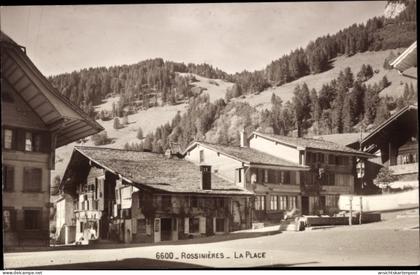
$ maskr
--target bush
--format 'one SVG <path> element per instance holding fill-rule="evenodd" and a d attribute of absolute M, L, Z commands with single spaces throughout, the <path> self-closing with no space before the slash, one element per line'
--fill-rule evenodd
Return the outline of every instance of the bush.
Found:
<path fill-rule="evenodd" d="M 128 125 L 129 124 L 128 120 L 128 116 L 126 115 L 125 114 L 122 121 L 123 125 Z"/>
<path fill-rule="evenodd" d="M 122 125 L 120 123 L 119 118 L 115 117 L 117 118 L 114 118 L 114 122 L 113 127 L 114 129 L 118 129 L 117 130 L 122 128 Z"/>
<path fill-rule="evenodd" d="M 106 131 L 99 133 L 92 136 L 92 140 L 95 146 L 103 145 L 108 144 L 111 142 L 111 139 L 108 138 L 107 133 Z"/>
<path fill-rule="evenodd" d="M 137 138 L 139 139 L 143 139 L 144 138 L 142 129 L 143 128 L 139 127 L 137 133 Z"/>

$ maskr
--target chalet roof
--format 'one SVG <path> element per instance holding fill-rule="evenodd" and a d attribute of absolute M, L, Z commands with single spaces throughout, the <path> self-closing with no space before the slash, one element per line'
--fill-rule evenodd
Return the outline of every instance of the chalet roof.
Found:
<path fill-rule="evenodd" d="M 150 188 L 160 191 L 166 192 L 177 193 L 223 194 L 228 195 L 253 195 L 249 191 L 242 189 L 212 173 L 211 179 L 212 185 L 212 190 L 201 190 L 201 179 L 202 175 L 198 166 L 183 159 L 173 158 L 169 159 L 163 155 L 154 153 L 123 150 L 118 149 L 91 147 L 82 147 L 76 146 L 72 155 L 79 153 L 103 168 L 111 172 L 120 176 L 137 187 Z"/>
<path fill-rule="evenodd" d="M 189 146 L 185 151 L 186 152 L 194 148 L 195 146 L 200 145 L 211 150 L 215 151 L 245 163 L 249 165 L 258 165 L 277 166 L 291 168 L 296 168 L 302 170 L 310 169 L 309 167 L 304 165 L 299 165 L 293 162 L 288 161 L 257 150 L 249 147 L 229 146 L 198 141 L 196 141 Z"/>
<path fill-rule="evenodd" d="M 400 72 L 402 72 L 410 68 L 410 67 L 414 67 L 417 66 L 417 41 L 414 42 L 414 43 L 410 45 L 407 49 L 392 62 L 389 64 Z"/>
<path fill-rule="evenodd" d="M 345 154 L 349 154 L 361 157 L 374 157 L 371 154 L 355 150 L 345 146 L 330 141 L 311 138 L 305 138 L 291 137 L 272 134 L 268 134 L 257 132 L 253 132 L 250 137 L 253 135 L 259 136 L 276 142 L 303 150 L 311 149 L 327 151 L 337 152 Z"/>
<path fill-rule="evenodd" d="M 49 130 L 57 133 L 57 137 L 56 148 L 74 141 L 99 132 L 103 130 L 102 126 L 92 119 L 77 106 L 58 92 L 36 67 L 29 58 L 26 53 L 26 49 L 19 45 L 8 36 L 0 31 L 1 62 L 2 76 L 2 80 L 12 89 L 29 105 L 42 121 Z"/>
<path fill-rule="evenodd" d="M 409 130 L 403 128 L 406 127 L 414 128 L 417 133 L 418 129 L 417 119 L 418 111 L 418 105 L 408 105 L 403 108 L 392 115 L 388 119 L 383 122 L 370 132 L 367 136 L 363 138 L 361 146 L 363 147 L 375 142 L 373 141 L 379 137 L 383 137 L 385 132 L 387 128 L 397 127 L 403 131 L 407 132 Z M 406 119 L 407 117 L 412 119 Z"/>
<path fill-rule="evenodd" d="M 362 134 L 358 133 L 347 133 L 333 134 L 323 135 L 313 136 L 314 139 L 316 139 L 333 142 L 340 145 L 345 146 L 360 142 L 360 138 L 366 137 L 369 133 L 362 132 Z"/>

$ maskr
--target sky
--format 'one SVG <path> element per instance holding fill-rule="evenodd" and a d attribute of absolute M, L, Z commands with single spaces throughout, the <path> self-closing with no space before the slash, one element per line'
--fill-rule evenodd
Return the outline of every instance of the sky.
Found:
<path fill-rule="evenodd" d="M 17 43 L 26 47 L 28 55 L 44 75 L 48 76 L 91 67 L 133 64 L 146 59 L 160 57 L 166 60 L 188 63 L 208 63 L 229 73 L 239 72 L 245 70 L 252 71 L 262 69 L 272 61 L 299 47 L 305 47 L 310 41 L 328 33 L 332 34 L 355 23 L 362 23 L 372 17 L 382 15 L 387 1 L 349 1 L 351 2 L 231 3 L 204 4 L 94 5 L 46 6 L 16 6 L 0 7 L 1 30 L 7 34 Z"/>

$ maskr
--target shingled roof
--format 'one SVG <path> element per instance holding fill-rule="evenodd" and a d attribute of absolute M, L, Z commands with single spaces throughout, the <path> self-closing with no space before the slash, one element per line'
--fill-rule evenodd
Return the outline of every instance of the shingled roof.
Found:
<path fill-rule="evenodd" d="M 320 150 L 331 151 L 349 154 L 366 157 L 374 157 L 371 154 L 355 150 L 350 148 L 330 141 L 318 139 L 311 138 L 293 137 L 284 136 L 272 134 L 267 134 L 258 132 L 254 132 L 250 135 L 256 135 L 277 142 L 294 147 L 301 149 L 313 149 Z"/>
<path fill-rule="evenodd" d="M 202 175 L 198 166 L 185 160 L 176 158 L 169 159 L 163 155 L 147 152 L 143 152 L 106 148 L 77 146 L 74 150 L 110 172 L 117 174 L 129 181 L 134 185 L 140 187 L 146 187 L 166 192 L 177 193 L 191 193 L 214 194 L 239 195 L 252 195 L 252 193 L 246 190 L 240 188 L 212 173 L 212 190 L 201 190 L 201 179 Z"/>
<path fill-rule="evenodd" d="M 362 135 L 362 138 L 367 136 L 369 134 L 364 132 L 362 134 L 358 133 L 349 133 L 331 134 L 314 136 L 313 138 L 315 139 L 333 142 L 340 145 L 344 146 L 348 146 L 360 142 L 360 138 Z"/>
<path fill-rule="evenodd" d="M 202 146 L 220 153 L 245 163 L 249 165 L 261 165 L 278 166 L 294 168 L 299 168 L 305 170 L 309 168 L 308 166 L 300 165 L 268 154 L 248 147 L 231 146 L 209 143 L 200 141 L 196 141 L 189 146 L 184 152 L 188 151 L 194 147 L 199 144 Z"/>

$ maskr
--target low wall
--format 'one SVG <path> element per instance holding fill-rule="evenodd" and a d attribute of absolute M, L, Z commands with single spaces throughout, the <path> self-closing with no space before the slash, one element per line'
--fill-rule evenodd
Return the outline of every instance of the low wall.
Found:
<path fill-rule="evenodd" d="M 419 202 L 418 189 L 413 190 L 396 193 L 377 195 L 362 196 L 340 195 L 339 201 L 338 205 L 340 210 L 349 211 L 350 209 L 350 199 L 352 202 L 352 211 L 360 211 L 360 202 L 362 198 L 362 211 L 365 212 L 386 211 L 390 211 L 394 210 L 414 208 L 419 206 Z"/>
<path fill-rule="evenodd" d="M 305 216 L 304 221 L 305 219 L 306 226 L 316 226 L 337 225 L 349 225 L 349 217 L 329 217 L 309 216 Z M 381 215 L 378 213 L 363 213 L 361 222 L 364 223 L 376 222 L 381 220 Z M 353 216 L 352 221 L 353 224 L 358 224 L 359 222 L 359 215 L 355 215 L 357 216 Z"/>

